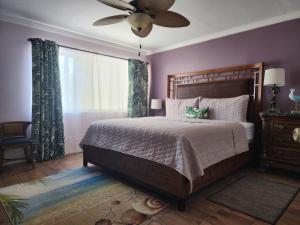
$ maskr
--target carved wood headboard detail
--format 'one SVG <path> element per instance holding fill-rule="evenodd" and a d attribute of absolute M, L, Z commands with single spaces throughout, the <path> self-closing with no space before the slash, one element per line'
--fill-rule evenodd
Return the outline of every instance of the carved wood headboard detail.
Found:
<path fill-rule="evenodd" d="M 248 121 L 256 123 L 258 122 L 259 114 L 261 107 L 263 87 L 263 83 L 264 63 L 258 63 L 256 64 L 245 65 L 232 67 L 185 73 L 172 74 L 168 76 L 168 81 L 167 94 L 168 98 L 192 98 L 200 96 L 211 98 L 223 98 L 234 97 L 242 95 L 249 94 L 250 96 L 247 118 Z"/>

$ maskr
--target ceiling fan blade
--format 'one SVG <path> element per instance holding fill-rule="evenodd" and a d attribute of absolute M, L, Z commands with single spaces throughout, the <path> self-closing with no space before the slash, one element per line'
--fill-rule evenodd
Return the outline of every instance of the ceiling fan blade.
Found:
<path fill-rule="evenodd" d="M 170 11 L 166 11 L 166 12 L 159 14 L 154 17 L 153 23 L 160 26 L 167 27 L 183 27 L 188 26 L 190 25 L 190 21 L 183 16 L 177 13 Z"/>
<path fill-rule="evenodd" d="M 119 15 L 108 17 L 98 20 L 92 24 L 94 25 L 92 26 L 100 26 L 113 24 L 121 22 L 127 19 L 128 15 L 124 15 L 126 14 L 122 15 Z"/>
<path fill-rule="evenodd" d="M 112 7 L 118 9 L 125 11 L 127 10 L 134 11 L 132 12 L 136 11 L 136 8 L 128 3 L 124 1 L 120 0 L 97 0 L 100 2 L 104 4 Z"/>
<path fill-rule="evenodd" d="M 134 34 L 142 38 L 143 38 L 149 35 L 152 30 L 153 26 L 153 25 L 154 24 L 150 23 L 147 28 L 143 29 L 140 31 L 136 30 L 132 28 L 131 29 Z"/>
<path fill-rule="evenodd" d="M 155 13 L 167 11 L 170 7 L 174 4 L 175 0 L 138 0 L 138 8 L 145 10 L 147 12 L 149 12 L 155 14 Z"/>

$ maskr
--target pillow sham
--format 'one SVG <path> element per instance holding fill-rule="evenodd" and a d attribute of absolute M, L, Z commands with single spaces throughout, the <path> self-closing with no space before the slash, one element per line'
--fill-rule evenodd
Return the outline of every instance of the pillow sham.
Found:
<path fill-rule="evenodd" d="M 207 108 L 203 108 L 201 109 L 190 106 L 187 106 L 186 109 L 185 116 L 188 118 L 206 119 L 208 119 L 209 110 L 208 106 Z"/>
<path fill-rule="evenodd" d="M 198 98 L 186 99 L 173 99 L 167 98 L 166 101 L 166 116 L 167 118 L 176 119 L 180 119 L 185 118 L 185 111 L 187 106 L 190 106 L 197 107 L 199 103 L 199 98 L 197 97 Z"/>
<path fill-rule="evenodd" d="M 215 98 L 217 99 L 209 98 L 201 98 L 200 102 L 199 103 L 199 108 L 202 108 L 209 107 L 209 119 L 222 120 L 229 121 L 246 122 L 247 112 L 249 99 L 249 95 L 244 95 L 240 96 L 231 98 Z"/>

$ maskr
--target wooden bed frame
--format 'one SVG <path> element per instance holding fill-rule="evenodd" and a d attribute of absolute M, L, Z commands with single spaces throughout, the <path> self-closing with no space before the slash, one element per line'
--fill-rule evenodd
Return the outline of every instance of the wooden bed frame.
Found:
<path fill-rule="evenodd" d="M 193 182 L 193 193 L 213 182 L 230 174 L 253 161 L 253 154 L 259 143 L 259 130 L 260 125 L 259 114 L 261 110 L 261 103 L 263 87 L 263 63 L 247 65 L 226 68 L 169 75 L 168 82 L 167 94 L 169 98 L 191 98 L 200 96 L 214 98 L 223 98 L 232 97 L 249 94 L 250 98 L 247 117 L 248 121 L 256 124 L 255 140 L 249 144 L 250 151 L 238 155 L 224 160 L 205 169 L 204 176 L 200 177 Z M 178 201 L 178 210 L 185 210 L 185 204 L 186 200 L 189 195 L 190 185 L 188 180 L 181 174 L 173 169 L 161 164 L 151 161 L 115 151 L 84 145 L 83 148 L 83 165 L 87 166 L 88 162 L 98 166 L 104 171 L 138 184 L 155 191 L 174 198 Z"/>

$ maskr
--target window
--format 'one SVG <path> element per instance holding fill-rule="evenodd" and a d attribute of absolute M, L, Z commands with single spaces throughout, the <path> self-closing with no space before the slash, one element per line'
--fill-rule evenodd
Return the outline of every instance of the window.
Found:
<path fill-rule="evenodd" d="M 79 143 L 91 123 L 97 120 L 127 117 L 128 87 L 128 61 L 100 55 L 59 47 L 59 62 L 61 81 L 62 98 L 65 139 L 65 150 L 66 154 L 80 152 Z"/>
<path fill-rule="evenodd" d="M 62 99 L 64 112 L 127 112 L 128 86 L 128 62 L 125 60 L 113 58 L 71 49 L 63 48 L 61 47 L 59 51 L 59 62 L 61 78 Z"/>

